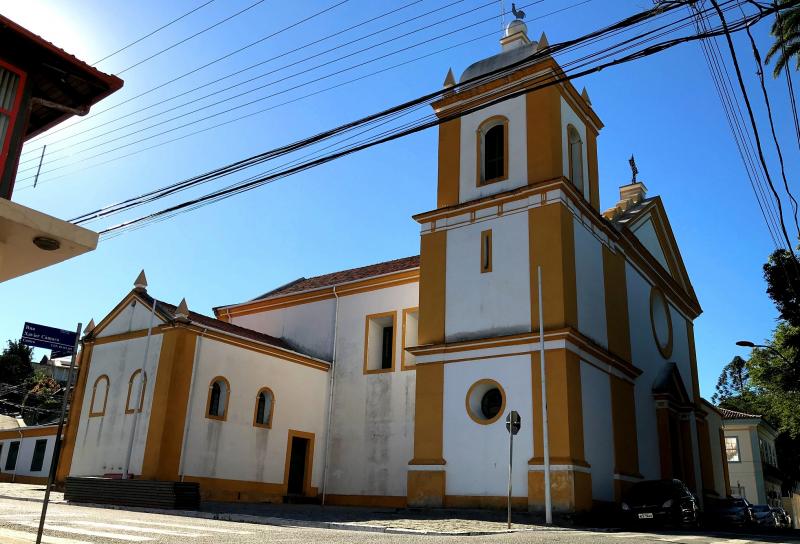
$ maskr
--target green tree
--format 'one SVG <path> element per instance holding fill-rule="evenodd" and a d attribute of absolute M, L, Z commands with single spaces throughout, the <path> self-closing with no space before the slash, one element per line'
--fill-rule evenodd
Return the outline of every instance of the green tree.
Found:
<path fill-rule="evenodd" d="M 27 425 L 45 424 L 53 421 L 59 416 L 63 389 L 59 383 L 42 371 L 38 370 L 24 382 L 26 391 L 22 400 L 20 410 Z"/>
<path fill-rule="evenodd" d="M 19 342 L 9 340 L 7 346 L 0 355 L 0 383 L 15 385 L 21 384 L 33 374 L 34 370 L 32 364 L 33 349 Z"/>
<path fill-rule="evenodd" d="M 795 327 L 800 327 L 800 272 L 795 258 L 788 250 L 775 250 L 763 267 L 764 278 L 767 283 L 767 294 L 773 301 L 780 314 L 780 318 Z"/>
<path fill-rule="evenodd" d="M 775 41 L 765 57 L 768 64 L 777 55 L 777 59 L 773 71 L 773 75 L 776 79 L 782 71 L 794 56 L 796 64 L 795 68 L 800 70 L 800 5 L 796 5 L 782 9 L 776 14 L 776 19 L 771 28 L 771 34 L 775 37 Z M 789 4 L 790 0 L 778 0 L 776 4 L 780 6 Z"/>

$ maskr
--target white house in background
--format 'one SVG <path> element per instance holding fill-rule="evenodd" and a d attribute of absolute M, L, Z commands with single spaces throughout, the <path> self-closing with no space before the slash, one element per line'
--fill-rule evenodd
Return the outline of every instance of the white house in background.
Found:
<path fill-rule="evenodd" d="M 780 507 L 783 478 L 778 468 L 775 440 L 778 433 L 761 415 L 749 414 L 721 408 L 723 419 L 725 448 L 730 480 L 731 493 L 735 496 L 745 498 L 754 504 L 768 504 Z"/>
<path fill-rule="evenodd" d="M 203 498 L 276 502 L 292 495 L 311 496 L 328 503 L 393 506 L 497 507 L 505 504 L 508 453 L 504 418 L 513 409 L 522 416 L 513 475 L 514 507 L 540 509 L 544 504 L 539 331 L 543 330 L 554 507 L 561 511 L 577 511 L 618 500 L 626 487 L 642 479 L 681 478 L 700 496 L 727 494 L 718 413 L 700 399 L 692 322 L 701 312 L 660 197 L 648 197 L 644 185 L 636 180 L 620 189 L 620 202 L 601 214 L 596 141 L 602 125 L 585 91 L 579 94 L 547 51 L 547 40 L 530 41 L 523 21 L 509 23 L 500 53 L 467 67 L 458 85 L 449 73 L 445 94 L 432 104 L 440 125 L 437 208 L 413 217 L 420 225 L 420 255 L 295 281 L 248 301 L 217 307 L 214 319 L 150 298 L 144 279 L 83 338 L 84 351 L 59 477 L 129 474 L 137 478 L 199 482 Z M 537 270 L 541 268 L 544 299 L 540 320 Z M 492 71 L 514 65 L 513 71 L 498 80 Z M 459 117 L 451 114 L 486 106 Z"/>
<path fill-rule="evenodd" d="M 46 483 L 48 478 L 58 426 L 54 425 L 0 429 L 0 482 L 10 482 L 36 484 Z"/>

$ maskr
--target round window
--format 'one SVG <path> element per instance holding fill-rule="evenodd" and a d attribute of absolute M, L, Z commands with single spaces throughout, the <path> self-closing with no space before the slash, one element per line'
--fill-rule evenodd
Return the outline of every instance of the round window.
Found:
<path fill-rule="evenodd" d="M 672 327 L 670 314 L 668 305 L 662 291 L 654 287 L 651 292 L 650 303 L 650 313 L 653 335 L 658 348 L 662 355 L 666 358 L 671 357 L 672 347 Z"/>
<path fill-rule="evenodd" d="M 500 384 L 493 380 L 485 379 L 477 382 L 472 385 L 467 393 L 466 399 L 466 407 L 468 415 L 477 423 L 486 425 L 497 421 L 503 413 L 505 405 L 505 394 Z"/>

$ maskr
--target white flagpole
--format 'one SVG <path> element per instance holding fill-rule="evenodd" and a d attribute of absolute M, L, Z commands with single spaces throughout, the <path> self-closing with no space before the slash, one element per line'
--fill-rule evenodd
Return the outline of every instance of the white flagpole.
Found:
<path fill-rule="evenodd" d="M 154 297 L 151 313 L 149 325 L 147 333 L 144 356 L 138 385 L 138 390 L 136 395 L 131 395 L 135 404 L 134 404 L 132 429 L 129 438 L 123 473 L 123 479 L 129 479 L 129 474 L 130 464 L 138 420 L 139 414 L 139 409 L 142 404 L 142 397 L 144 393 L 144 385 L 147 378 L 146 370 L 153 324 L 157 300 Z"/>
<path fill-rule="evenodd" d="M 544 328 L 543 315 L 542 276 L 541 266 L 537 266 L 538 284 L 539 325 L 540 341 L 540 351 L 541 387 L 542 407 L 543 439 L 544 479 L 546 524 L 552 524 L 552 505 L 550 475 L 549 442 L 547 403 L 546 383 L 545 360 Z"/>

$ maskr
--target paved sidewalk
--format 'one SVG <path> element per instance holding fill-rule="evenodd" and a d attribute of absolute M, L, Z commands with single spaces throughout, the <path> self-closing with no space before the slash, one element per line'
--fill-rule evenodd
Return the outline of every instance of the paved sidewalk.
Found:
<path fill-rule="evenodd" d="M 203 502 L 199 511 L 179 511 L 105 506 L 109 508 L 178 515 L 201 518 L 283 526 L 326 528 L 392 533 L 405 533 L 443 535 L 483 535 L 509 532 L 504 511 L 435 509 L 430 510 L 348 507 L 334 506 L 247 503 Z M 0 498 L 39 502 L 43 499 L 45 488 L 41 485 L 0 483 Z M 535 530 L 562 530 L 556 527 L 544 527 L 542 518 L 526 512 L 514 512 L 511 532 Z M 55 504 L 64 503 L 63 493 L 53 491 L 50 500 Z"/>

